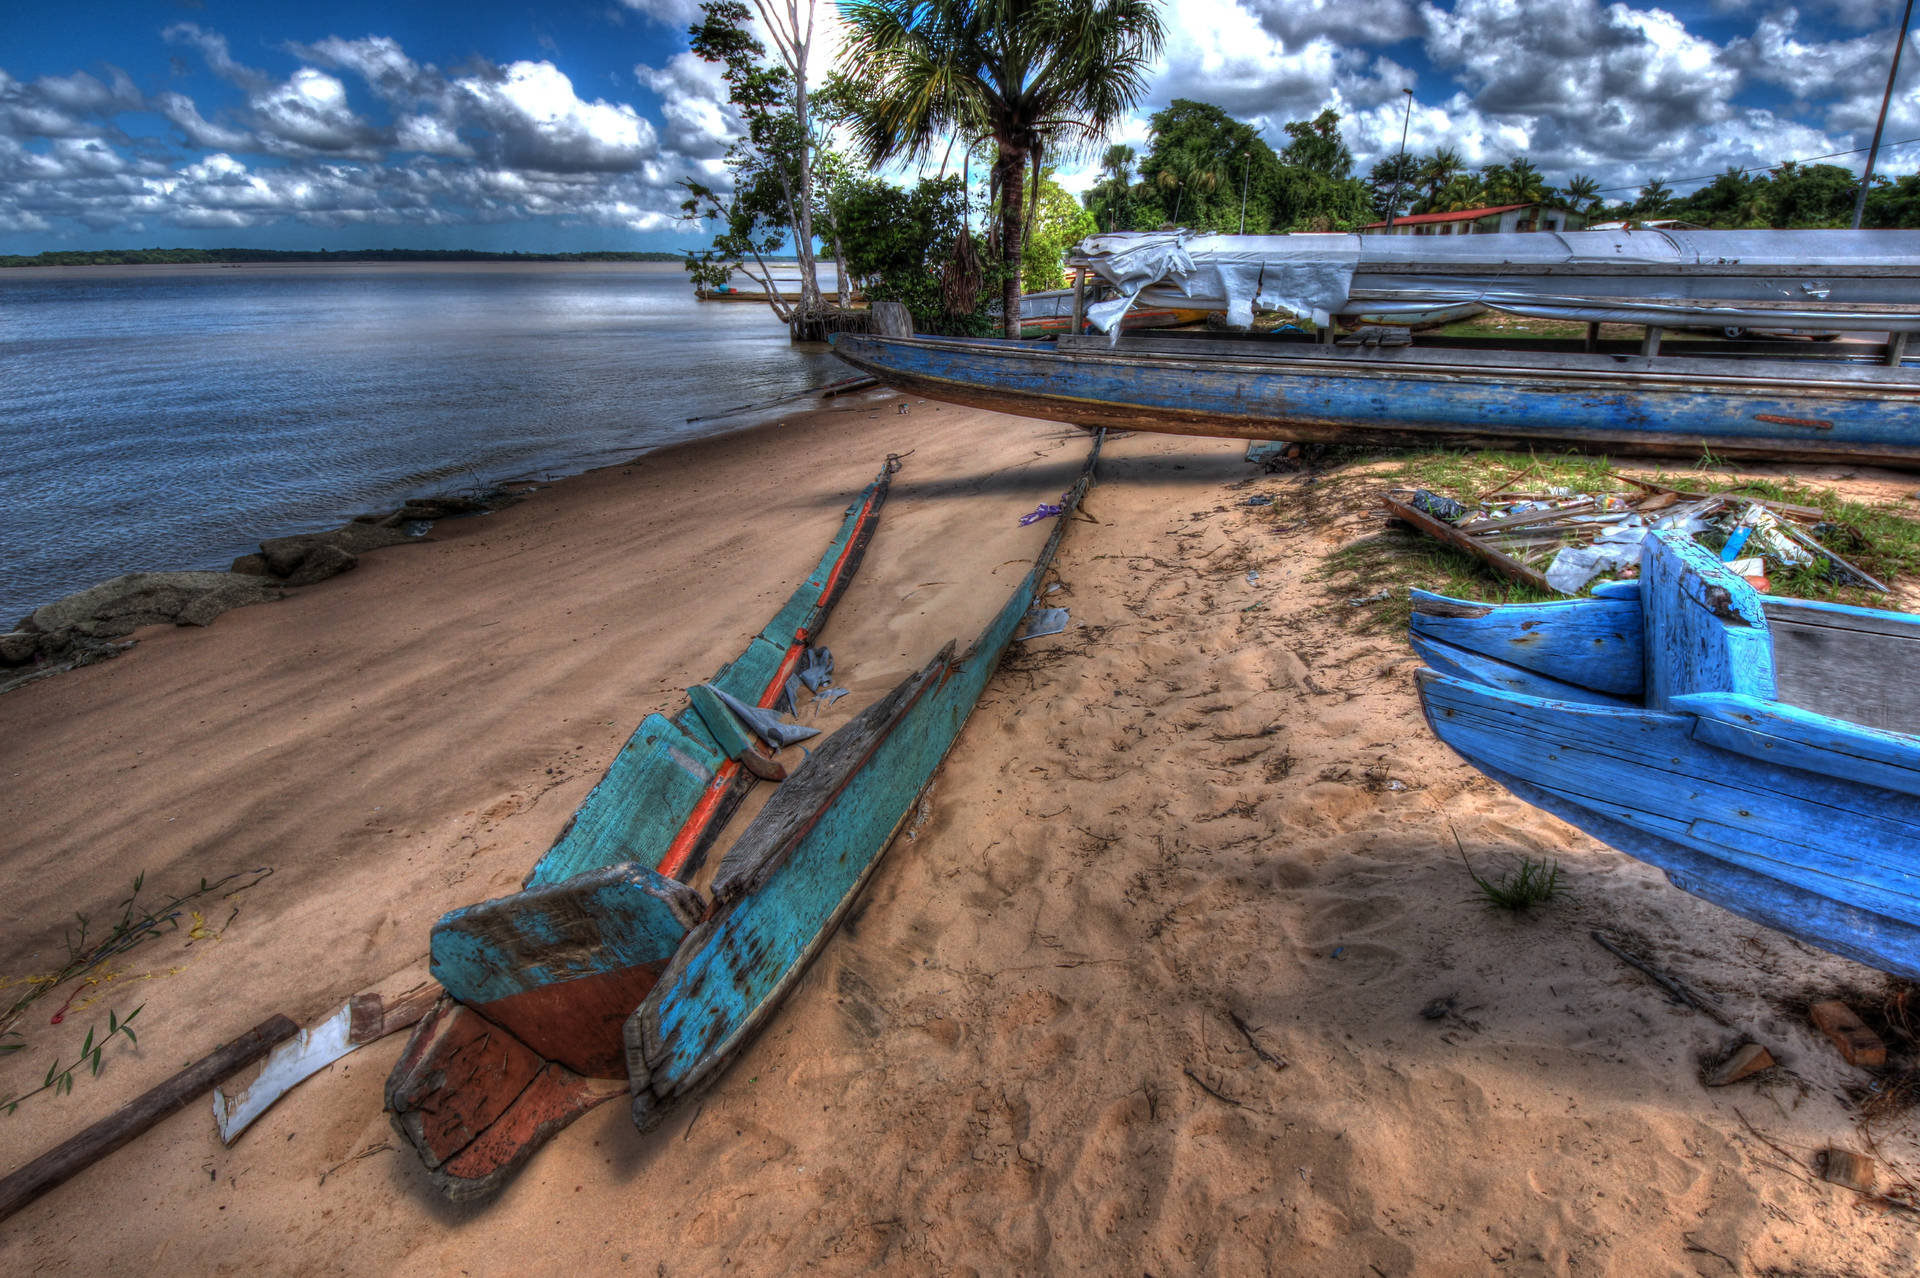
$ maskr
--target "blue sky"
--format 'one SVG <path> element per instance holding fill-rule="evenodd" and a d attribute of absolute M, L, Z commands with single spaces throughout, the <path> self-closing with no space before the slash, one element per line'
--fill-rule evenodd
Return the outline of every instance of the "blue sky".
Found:
<path fill-rule="evenodd" d="M 173 245 L 474 247 L 496 249 L 675 248 L 702 240 L 700 228 L 676 221 L 681 177 L 721 178 L 732 125 L 716 75 L 685 50 L 693 0 L 561 0 L 557 3 L 303 4 L 190 0 L 88 4 L 20 0 L 9 12 L 0 55 L 0 251 Z M 1525 155 L 1556 181 L 1582 171 L 1615 188 L 1689 177 L 1866 145 L 1877 110 L 1899 8 L 1892 0 L 1709 0 L 1664 6 L 1580 0 L 1189 0 L 1164 6 L 1171 37 L 1145 103 L 1114 135 L 1145 149 L 1148 114 L 1179 96 L 1215 102 L 1281 141 L 1280 125 L 1333 105 L 1363 165 L 1398 146 L 1406 86 L 1417 90 L 1409 147 L 1452 146 L 1474 164 Z M 1910 44 L 1887 134 L 1890 142 L 1920 137 L 1920 58 Z M 1918 144 L 1883 155 L 1882 172 L 1914 172 Z M 821 71 L 838 47 L 829 5 L 822 4 Z M 1088 181 L 1084 164 L 1067 168 L 1069 187 Z"/>

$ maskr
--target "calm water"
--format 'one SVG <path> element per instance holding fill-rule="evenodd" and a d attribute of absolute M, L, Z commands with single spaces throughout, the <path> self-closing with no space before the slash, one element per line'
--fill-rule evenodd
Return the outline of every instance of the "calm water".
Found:
<path fill-rule="evenodd" d="M 677 266 L 600 265 L 0 271 L 0 630 L 38 605 L 122 572 L 222 566 L 266 537 L 335 526 L 354 514 L 486 480 L 584 468 L 704 434 L 685 420 L 852 375 L 821 348 L 795 349 L 765 305 L 697 303 Z"/>

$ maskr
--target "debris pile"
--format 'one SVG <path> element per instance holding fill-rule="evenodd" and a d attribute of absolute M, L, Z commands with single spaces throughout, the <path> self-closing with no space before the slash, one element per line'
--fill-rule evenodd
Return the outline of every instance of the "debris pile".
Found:
<path fill-rule="evenodd" d="M 1642 540 L 1653 529 L 1682 530 L 1704 543 L 1763 594 L 1770 590 L 1769 571 L 1817 564 L 1829 580 L 1885 593 L 1888 587 L 1815 540 L 1825 514 L 1820 509 L 1727 493 L 1713 494 L 1689 492 L 1615 473 L 1609 475 L 1626 493 L 1585 493 L 1554 485 L 1529 493 L 1514 487 L 1531 472 L 1522 472 L 1468 504 L 1424 489 L 1395 489 L 1382 498 L 1389 514 L 1438 539 L 1481 558 L 1503 575 L 1539 589 L 1571 596 L 1581 594 L 1597 580 L 1636 577 Z"/>

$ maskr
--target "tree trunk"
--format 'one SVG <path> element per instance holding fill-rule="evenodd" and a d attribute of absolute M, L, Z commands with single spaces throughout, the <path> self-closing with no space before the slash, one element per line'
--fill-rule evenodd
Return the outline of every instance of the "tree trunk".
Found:
<path fill-rule="evenodd" d="M 1002 261 L 1010 268 L 1002 287 L 1004 336 L 1017 340 L 1021 335 L 1022 260 L 1025 227 L 1024 206 L 1025 189 L 1024 176 L 1026 153 L 1003 146 L 1000 155 L 1001 232 Z"/>

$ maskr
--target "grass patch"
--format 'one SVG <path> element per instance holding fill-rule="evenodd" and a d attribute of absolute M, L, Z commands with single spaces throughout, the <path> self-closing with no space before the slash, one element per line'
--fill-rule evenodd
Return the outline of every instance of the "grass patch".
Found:
<path fill-rule="evenodd" d="M 1477 874 L 1462 850 L 1461 856 L 1469 874 L 1479 892 L 1481 900 L 1487 907 L 1520 913 L 1534 905 L 1552 900 L 1561 893 L 1561 878 L 1559 866 L 1551 857 L 1539 860 L 1524 855 L 1518 867 L 1503 874 L 1497 879 L 1490 879 Z"/>
<path fill-rule="evenodd" d="M 1328 584 L 1330 593 L 1360 620 L 1362 630 L 1405 632 L 1412 615 L 1409 588 L 1417 587 L 1443 594 L 1491 603 L 1545 602 L 1565 597 L 1493 574 L 1487 564 L 1453 547 L 1433 540 L 1412 529 L 1394 527 L 1340 546 L 1323 560 L 1312 579 Z M 1385 598 L 1371 599 L 1385 590 Z"/>

